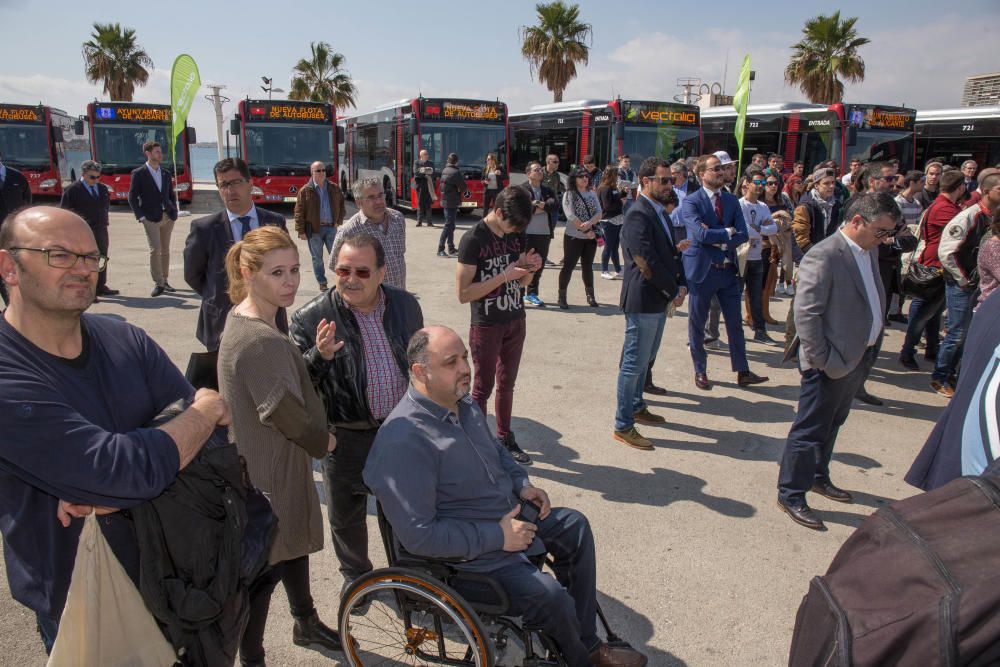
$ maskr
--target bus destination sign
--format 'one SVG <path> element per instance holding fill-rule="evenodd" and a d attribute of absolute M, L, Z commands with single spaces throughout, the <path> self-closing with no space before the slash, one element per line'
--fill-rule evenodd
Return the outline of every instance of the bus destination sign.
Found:
<path fill-rule="evenodd" d="M 327 123 L 331 122 L 329 109 L 327 105 L 319 103 L 273 102 L 264 101 L 249 102 L 247 110 L 248 120 L 255 121 L 271 121 L 312 122 Z"/>
<path fill-rule="evenodd" d="M 167 106 L 151 106 L 108 104 L 94 104 L 94 122 L 167 123 L 171 123 L 171 109 Z"/>
<path fill-rule="evenodd" d="M 849 126 L 864 129 L 889 129 L 907 131 L 912 131 L 914 127 L 915 115 L 911 110 L 895 108 L 865 107 L 851 106 L 848 121 Z"/>
<path fill-rule="evenodd" d="M 44 123 L 44 115 L 41 107 L 29 106 L 0 105 L 0 122 L 21 123 Z"/>
<path fill-rule="evenodd" d="M 504 121 L 506 114 L 506 108 L 503 103 L 495 102 L 482 102 L 435 100 L 425 100 L 423 107 L 423 117 L 428 120 L 432 119 L 464 121 Z"/>
<path fill-rule="evenodd" d="M 662 124 L 698 126 L 698 112 L 683 106 L 659 103 L 639 102 L 625 102 L 623 113 L 625 121 L 648 124 Z"/>

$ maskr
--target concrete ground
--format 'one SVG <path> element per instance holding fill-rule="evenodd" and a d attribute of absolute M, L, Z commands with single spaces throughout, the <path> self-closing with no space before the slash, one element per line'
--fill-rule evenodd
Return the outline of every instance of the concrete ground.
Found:
<path fill-rule="evenodd" d="M 599 309 L 586 308 L 579 269 L 569 287 L 570 311 L 550 307 L 528 311 L 528 332 L 515 399 L 513 425 L 519 441 L 536 462 L 529 470 L 535 484 L 547 490 L 555 504 L 577 507 L 589 517 L 597 537 L 600 601 L 616 630 L 649 657 L 651 667 L 786 664 L 796 610 L 812 576 L 823 573 L 839 547 L 863 519 L 884 503 L 915 494 L 902 478 L 946 402 L 928 389 L 928 374 L 904 372 L 895 360 L 903 332 L 893 324 L 867 388 L 887 402 L 879 409 L 857 403 L 838 440 L 832 470 L 835 483 L 855 492 L 855 504 L 841 505 L 816 496 L 809 499 L 830 527 L 828 532 L 814 532 L 794 524 L 775 507 L 777 467 L 800 390 L 797 370 L 781 363 L 781 350 L 747 343 L 751 369 L 772 379 L 753 389 L 738 389 L 725 352 L 710 352 L 709 375 L 717 384 L 710 393 L 696 390 L 688 351 L 686 309 L 668 322 L 655 368 L 655 382 L 669 390 L 668 396 L 649 398 L 651 410 L 668 418 L 665 427 L 639 427 L 657 445 L 654 452 L 637 451 L 611 440 L 617 366 L 623 335 L 623 319 L 617 306 L 621 282 L 596 279 Z M 125 319 L 147 330 L 183 371 L 190 352 L 201 349 L 194 337 L 199 298 L 188 290 L 151 299 L 145 236 L 126 209 L 115 207 L 112 214 L 109 284 L 123 293 L 93 306 L 91 312 Z M 454 289 L 455 260 L 435 257 L 438 229 L 414 228 L 412 218 L 407 230 L 408 288 L 420 298 L 426 322 L 450 325 L 467 338 L 469 309 L 457 302 Z M 46 660 L 30 613 L 10 598 L 4 577 L 0 594 L 0 653 L 3 664 L 43 665 Z M 335 663 L 335 658 L 292 645 L 286 597 L 279 586 L 272 603 L 266 646 L 270 665 L 315 665 Z M 328 539 L 326 549 L 312 558 L 313 592 L 321 617 L 334 626 L 341 580 Z M 177 221 L 172 248 L 171 284 L 182 289 L 182 248 L 192 216 Z M 318 293 L 305 242 L 299 242 L 303 277 L 296 309 Z M 193 217 L 220 208 L 214 192 L 198 191 Z M 547 268 L 541 282 L 541 298 L 555 304 L 557 271 Z M 377 567 L 386 563 L 372 518 L 371 555 Z M 772 315 L 783 322 L 789 300 L 782 296 L 771 303 Z M 461 216 L 456 238 L 478 218 Z M 552 246 L 556 260 L 561 256 L 561 230 Z"/>

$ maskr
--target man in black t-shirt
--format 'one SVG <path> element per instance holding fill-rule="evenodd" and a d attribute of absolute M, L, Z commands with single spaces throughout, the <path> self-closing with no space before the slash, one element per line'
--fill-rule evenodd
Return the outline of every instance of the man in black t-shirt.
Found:
<path fill-rule="evenodd" d="M 472 396 L 485 416 L 487 412 L 486 402 L 496 385 L 495 412 L 497 437 L 520 464 L 530 464 L 531 459 L 517 444 L 510 428 L 513 393 L 525 337 L 525 316 L 522 290 L 530 283 L 533 273 L 541 268 L 542 259 L 533 249 L 527 250 L 524 231 L 532 216 L 532 200 L 524 189 L 516 186 L 506 188 L 497 195 L 494 208 L 478 223 L 463 235 L 459 245 L 457 272 L 457 290 L 460 303 L 470 303 L 471 317 L 469 344 L 475 371 Z"/>

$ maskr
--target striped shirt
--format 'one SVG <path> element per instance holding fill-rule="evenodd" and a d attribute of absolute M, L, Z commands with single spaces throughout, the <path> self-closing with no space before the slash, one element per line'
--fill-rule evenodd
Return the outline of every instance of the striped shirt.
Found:
<path fill-rule="evenodd" d="M 350 308 L 358 324 L 363 344 L 365 366 L 367 379 L 366 395 L 373 418 L 382 422 L 395 407 L 407 390 L 408 382 L 401 372 L 396 362 L 383 326 L 383 320 L 385 312 L 385 293 L 380 289 L 378 305 L 370 313 L 364 313 L 352 307 Z"/>
<path fill-rule="evenodd" d="M 894 198 L 903 216 L 904 223 L 908 226 L 915 226 L 919 224 L 919 219 L 923 210 L 921 204 L 915 198 L 909 202 L 901 193 Z"/>
<path fill-rule="evenodd" d="M 382 245 L 386 256 L 386 276 L 383 283 L 406 290 L 405 241 L 405 219 L 400 212 L 387 208 L 384 221 L 374 221 L 366 217 L 360 210 L 340 227 L 337 232 L 338 238 L 344 239 L 363 234 L 368 234 L 378 239 Z M 329 269 L 336 269 L 335 258 L 331 257 Z"/>

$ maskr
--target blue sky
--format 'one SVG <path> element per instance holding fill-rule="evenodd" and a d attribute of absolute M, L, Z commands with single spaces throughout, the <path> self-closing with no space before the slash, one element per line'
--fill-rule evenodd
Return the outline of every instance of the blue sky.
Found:
<path fill-rule="evenodd" d="M 0 0 L 0 44 L 5 55 L 0 75 L 0 102 L 48 103 L 77 114 L 102 91 L 84 79 L 80 45 L 88 39 L 93 21 L 122 23 L 133 28 L 156 66 L 148 86 L 136 92 L 137 100 L 169 102 L 169 69 L 176 55 L 187 52 L 199 63 L 202 81 L 225 84 L 230 99 L 261 96 L 260 75 L 274 76 L 276 86 L 287 90 L 293 64 L 309 53 L 309 42 L 323 40 L 345 55 L 347 68 L 360 88 L 358 112 L 384 102 L 419 94 L 503 99 L 514 112 L 551 100 L 551 93 L 531 79 L 527 63 L 520 57 L 518 27 L 535 22 L 534 3 L 517 0 L 502 2 L 319 2 L 223 3 L 177 1 L 172 3 L 103 2 L 62 4 Z M 565 99 L 612 97 L 668 100 L 680 92 L 676 80 L 687 75 L 722 84 L 728 51 L 727 91 L 731 94 L 743 54 L 750 53 L 756 77 L 750 103 L 803 100 L 799 91 L 783 85 L 783 70 L 805 20 L 817 13 L 818 3 L 757 3 L 705 2 L 581 2 L 581 16 L 595 27 L 590 62 L 566 91 Z M 859 16 L 858 31 L 873 41 L 861 50 L 868 71 L 864 84 L 848 86 L 846 100 L 937 108 L 958 106 L 966 75 L 1000 71 L 1000 4 L 994 0 L 914 2 L 839 2 L 843 16 Z M 209 103 L 199 96 L 190 115 L 201 140 L 214 140 L 213 112 Z"/>

